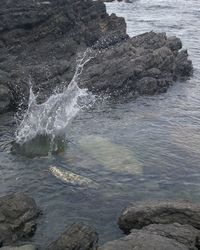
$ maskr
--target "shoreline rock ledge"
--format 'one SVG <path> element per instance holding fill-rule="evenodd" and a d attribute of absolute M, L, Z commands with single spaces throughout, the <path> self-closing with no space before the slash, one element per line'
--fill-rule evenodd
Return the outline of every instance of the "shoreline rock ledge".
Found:
<path fill-rule="evenodd" d="M 143 250 L 200 250 L 200 204 L 196 204 L 182 201 L 179 202 L 175 201 L 165 202 L 167 201 L 152 201 L 148 202 L 133 203 L 123 210 L 118 222 L 120 228 L 129 235 L 120 239 L 109 242 L 100 247 L 99 250 L 134 250 L 132 249 Z"/>
<path fill-rule="evenodd" d="M 129 233 L 131 229 L 140 229 L 151 224 L 168 224 L 172 223 L 187 224 L 191 225 L 196 228 L 200 230 L 200 204 L 198 204 L 182 201 L 178 202 L 178 201 L 147 201 L 143 202 L 130 204 L 127 208 L 125 208 L 119 218 L 118 222 L 119 228 L 125 232 L 125 233 Z"/>
<path fill-rule="evenodd" d="M 43 102 L 52 94 L 55 89 L 61 90 L 69 84 L 74 74 L 78 55 L 90 46 L 96 55 L 85 68 L 79 85 L 97 93 L 101 92 L 134 95 L 149 95 L 165 92 L 172 83 L 180 77 L 188 77 L 192 72 L 192 65 L 186 50 L 181 50 L 182 46 L 180 39 L 173 37 L 168 37 L 163 33 L 158 34 L 151 32 L 131 38 L 126 33 L 126 24 L 124 19 L 113 14 L 109 16 L 106 12 L 105 4 L 99 1 L 85 0 L 52 0 L 46 1 L 36 0 L 0 0 L 0 99 L 0 114 L 10 109 L 16 110 L 19 105 L 27 105 L 31 80 L 34 92 L 38 94 L 38 101 Z"/>
<path fill-rule="evenodd" d="M 200 250 L 200 204 L 192 203 L 185 201 L 149 201 L 145 202 L 133 203 L 123 210 L 118 222 L 120 228 L 128 235 L 118 239 L 108 242 L 101 246 L 98 243 L 98 235 L 95 228 L 80 222 L 73 224 L 64 232 L 44 249 L 49 250 L 127 250 Z M 42 248 L 32 243 L 27 242 L 28 238 L 32 236 L 36 229 L 36 220 L 40 213 L 33 199 L 22 193 L 15 193 L 13 194 L 0 197 L 0 249 L 5 250 L 38 250 Z"/>

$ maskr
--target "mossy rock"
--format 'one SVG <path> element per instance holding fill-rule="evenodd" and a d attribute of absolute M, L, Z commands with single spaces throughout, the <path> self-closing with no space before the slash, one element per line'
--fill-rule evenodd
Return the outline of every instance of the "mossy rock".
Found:
<path fill-rule="evenodd" d="M 22 144 L 15 142 L 14 141 L 11 150 L 11 152 L 15 154 L 19 154 L 24 156 L 32 158 L 37 157 L 47 156 L 51 154 L 56 154 L 64 151 L 66 146 L 66 142 L 64 138 L 63 140 L 63 137 L 58 136 L 53 139 L 50 136 L 46 135 L 38 135 L 38 136 Z"/>

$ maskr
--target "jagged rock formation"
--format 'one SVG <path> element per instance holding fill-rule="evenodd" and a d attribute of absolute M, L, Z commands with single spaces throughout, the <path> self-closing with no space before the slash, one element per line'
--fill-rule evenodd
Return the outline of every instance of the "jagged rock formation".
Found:
<path fill-rule="evenodd" d="M 15 106 L 22 101 L 26 102 L 29 92 L 29 80 L 32 80 L 35 91 L 39 91 L 42 99 L 51 94 L 53 89 L 65 82 L 66 86 L 73 77 L 76 61 L 77 53 L 92 45 L 98 40 L 114 37 L 122 39 L 126 36 L 125 32 L 126 28 L 125 22 L 123 18 L 117 18 L 114 14 L 110 16 L 106 13 L 105 4 L 88 0 L 83 1 L 77 0 L 73 1 L 69 0 L 43 1 L 35 0 L 2 0 L 0 3 L 0 95 L 2 103 L 2 96 L 4 96 L 5 102 L 0 104 L 0 112 L 6 110 L 9 104 Z M 8 99 L 8 92 L 11 94 Z"/>
<path fill-rule="evenodd" d="M 192 71 L 192 65 L 188 58 L 187 51 L 180 51 L 182 45 L 180 39 L 173 37 L 167 38 L 165 34 L 147 33 L 130 39 L 126 34 L 126 25 L 124 19 L 113 14 L 109 16 L 106 12 L 104 3 L 90 0 L 58 0 L 54 1 L 28 0 L 0 0 L 0 95 L 1 99 L 0 106 L 0 112 L 4 112 L 10 108 L 14 108 L 21 103 L 26 104 L 29 93 L 29 81 L 32 81 L 34 91 L 39 93 L 39 100 L 43 101 L 51 94 L 54 89 L 68 85 L 74 74 L 78 52 L 83 51 L 88 47 L 92 47 L 96 56 L 85 68 L 82 80 L 80 85 L 88 88 L 96 93 L 101 92 L 113 91 L 117 94 L 129 94 L 138 95 L 159 93 L 167 90 L 171 83 L 179 77 L 189 76 Z"/>
<path fill-rule="evenodd" d="M 190 59 L 189 61 L 187 51 L 181 50 L 182 46 L 180 39 L 173 37 L 167 37 L 165 33 L 159 33 L 149 32 L 123 41 L 99 53 L 86 67 L 83 78 L 83 86 L 87 86 L 92 91 L 112 92 L 112 94 L 127 94 L 131 93 L 135 95 L 150 95 L 158 93 L 165 92 L 172 83 L 180 77 L 185 77 L 189 76 L 192 70 L 192 65 Z"/>

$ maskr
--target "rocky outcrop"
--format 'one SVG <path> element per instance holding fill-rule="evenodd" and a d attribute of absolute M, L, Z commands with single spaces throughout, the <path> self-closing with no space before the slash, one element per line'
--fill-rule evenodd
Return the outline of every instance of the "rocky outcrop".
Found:
<path fill-rule="evenodd" d="M 173 37 L 167 37 L 165 33 L 158 33 L 150 32 L 131 38 L 119 43 L 112 47 L 101 52 L 92 59 L 86 67 L 83 78 L 83 86 L 87 86 L 92 91 L 105 91 L 114 93 L 118 95 L 123 93 L 127 94 L 142 95 L 150 95 L 158 93 L 165 92 L 168 88 L 177 78 L 189 76 L 192 71 L 192 66 L 191 62 L 188 58 L 187 51 L 181 50 L 182 46 L 180 39 Z"/>
<path fill-rule="evenodd" d="M 61 90 L 68 85 L 72 78 L 75 70 L 78 52 L 83 51 L 88 47 L 92 47 L 96 56 L 87 66 L 80 85 L 86 87 L 95 92 L 104 91 L 110 91 L 119 94 L 126 93 L 136 95 L 160 93 L 165 91 L 173 81 L 182 76 L 187 76 L 192 72 L 192 67 L 191 63 L 188 59 L 187 51 L 179 51 L 182 47 L 180 40 L 174 37 L 167 38 L 165 34 L 157 34 L 152 32 L 129 39 L 126 33 L 126 25 L 124 19 L 118 17 L 114 14 L 108 16 L 104 3 L 97 1 L 87 0 L 83 1 L 77 0 L 36 1 L 32 0 L 21 0 L 17 1 L 11 0 L 0 0 L 0 95 L 2 102 L 0 105 L 0 112 L 6 111 L 10 107 L 16 107 L 17 105 L 26 104 L 29 94 L 30 81 L 31 81 L 35 92 L 39 93 L 38 100 L 42 102 L 51 95 L 53 90 L 57 88 Z"/>
<path fill-rule="evenodd" d="M 169 202 L 155 201 L 149 202 L 142 202 L 134 204 L 130 204 L 127 208 L 125 208 L 120 217 L 118 223 L 120 227 L 124 232 L 129 233 L 129 235 L 120 239 L 109 242 L 100 247 L 99 250 L 130 250 L 134 249 L 141 250 L 196 250 L 200 249 L 200 205 L 187 202 L 179 202 L 173 201 Z"/>
<path fill-rule="evenodd" d="M 141 250 L 147 250 L 145 249 L 152 250 L 195 250 L 199 249 L 199 231 L 191 226 L 187 225 L 173 224 L 166 225 L 162 225 L 158 224 L 159 225 L 152 225 L 139 230 L 133 229 L 129 235 L 123 238 L 113 241 L 107 243 L 98 249 L 101 250 L 125 250 L 123 249 L 130 250 L 134 249 Z"/>
<path fill-rule="evenodd" d="M 66 250 L 64 249 L 72 250 L 76 249 L 77 250 L 95 250 L 97 247 L 98 236 L 95 230 L 95 229 L 92 228 L 82 223 L 77 223 L 75 224 L 74 224 L 55 241 L 48 246 L 46 250 Z"/>
<path fill-rule="evenodd" d="M 153 202 L 143 202 L 134 204 L 130 204 L 127 208 L 126 207 L 119 218 L 118 222 L 119 226 L 124 232 L 128 233 L 132 229 L 136 228 L 137 229 L 143 228 L 145 226 L 152 224 L 169 224 L 177 222 L 181 224 L 187 224 L 191 225 L 196 228 L 200 229 L 200 205 L 188 202 L 177 202 L 155 201 L 157 202 L 151 201 Z"/>
<path fill-rule="evenodd" d="M 0 197 L 0 240 L 2 244 L 6 244 L 14 242 L 21 239 L 24 239 L 33 235 L 36 229 L 37 224 L 36 219 L 39 215 L 40 211 L 37 207 L 35 202 L 33 199 L 22 193 L 18 193 L 9 195 Z"/>
<path fill-rule="evenodd" d="M 2 76 L 7 75 L 6 87 L 10 89 L 12 96 L 11 104 L 17 105 L 21 103 L 26 103 L 29 93 L 29 81 L 31 80 L 35 91 L 39 91 L 41 100 L 52 93 L 52 90 L 61 85 L 67 85 L 72 78 L 74 73 L 76 62 L 77 53 L 93 45 L 97 40 L 114 38 L 118 40 L 126 38 L 126 27 L 124 19 L 116 17 L 114 14 L 110 16 L 106 13 L 105 4 L 98 2 L 94 2 L 91 0 L 79 1 L 63 0 L 49 1 L 21 0 L 17 1 L 13 0 L 2 0 L 0 3 L 0 84 Z"/>

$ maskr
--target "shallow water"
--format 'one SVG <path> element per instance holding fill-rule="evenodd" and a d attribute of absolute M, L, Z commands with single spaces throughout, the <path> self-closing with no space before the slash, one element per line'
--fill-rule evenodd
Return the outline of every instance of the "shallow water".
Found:
<path fill-rule="evenodd" d="M 100 241 L 102 242 L 119 237 L 121 233 L 116 224 L 117 218 L 122 208 L 132 201 L 148 199 L 173 199 L 182 198 L 196 201 L 200 201 L 200 75 L 200 52 L 199 48 L 200 40 L 200 2 L 196 0 L 170 0 L 138 0 L 131 4 L 125 3 L 107 3 L 107 9 L 109 13 L 114 12 L 118 15 L 124 16 L 127 22 L 127 30 L 130 35 L 136 35 L 150 30 L 167 32 L 168 35 L 178 35 L 182 40 L 184 45 L 188 50 L 195 69 L 194 76 L 186 82 L 178 82 L 164 94 L 152 97 L 141 97 L 136 100 L 122 101 L 112 103 L 106 100 L 97 102 L 91 109 L 80 112 L 68 128 L 67 134 L 68 144 L 65 152 L 55 157 L 29 159 L 22 156 L 9 154 L 10 144 L 14 137 L 15 127 L 13 123 L 12 114 L 7 114 L 0 117 L 0 195 L 14 191 L 25 191 L 36 199 L 43 212 L 36 234 L 33 239 L 41 245 L 45 245 L 54 239 L 69 225 L 75 221 L 83 221 L 96 227 L 100 235 Z M 74 185 L 63 181 L 53 176 L 50 170 L 50 166 L 56 166 L 73 173 L 88 178 L 97 183 L 98 188 Z M 93 146 L 88 144 L 88 135 L 95 140 L 97 135 L 99 139 L 100 152 L 110 152 L 113 157 L 106 156 L 101 159 Z M 143 171 L 137 172 L 124 171 L 121 165 L 115 167 L 115 158 L 119 158 L 119 151 L 122 164 L 132 164 Z"/>

